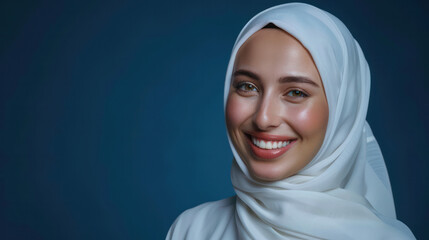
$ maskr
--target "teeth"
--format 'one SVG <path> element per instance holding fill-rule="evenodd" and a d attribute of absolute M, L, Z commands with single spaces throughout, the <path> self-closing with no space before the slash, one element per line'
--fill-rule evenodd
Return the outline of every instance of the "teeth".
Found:
<path fill-rule="evenodd" d="M 291 142 L 289 141 L 277 141 L 279 142 L 271 141 L 267 141 L 256 139 L 256 138 L 252 136 L 251 139 L 254 145 L 258 146 L 259 148 L 266 149 L 276 149 L 281 148 L 286 146 Z"/>

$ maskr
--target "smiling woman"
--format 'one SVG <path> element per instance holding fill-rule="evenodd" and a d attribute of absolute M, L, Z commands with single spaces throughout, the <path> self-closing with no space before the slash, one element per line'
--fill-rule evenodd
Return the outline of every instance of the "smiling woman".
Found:
<path fill-rule="evenodd" d="M 397 220 L 390 184 L 383 157 L 366 118 L 369 98 L 370 76 L 368 64 L 359 45 L 341 21 L 327 12 L 306 4 L 292 3 L 277 6 L 263 11 L 249 21 L 239 35 L 233 48 L 226 75 L 224 96 L 225 114 L 230 144 L 234 157 L 231 173 L 231 179 L 237 196 L 197 206 L 182 213 L 170 228 L 167 239 L 415 239 L 406 225 Z"/>
<path fill-rule="evenodd" d="M 226 120 L 229 133 L 234 146 L 255 179 L 270 181 L 280 180 L 293 175 L 310 162 L 322 145 L 328 121 L 328 105 L 319 74 L 310 54 L 297 40 L 283 30 L 274 28 L 264 28 L 253 35 L 242 45 L 236 56 L 233 77 L 226 108 Z"/>

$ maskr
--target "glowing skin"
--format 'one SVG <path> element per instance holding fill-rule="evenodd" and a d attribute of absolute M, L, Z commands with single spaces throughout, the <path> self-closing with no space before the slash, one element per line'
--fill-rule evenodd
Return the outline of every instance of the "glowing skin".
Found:
<path fill-rule="evenodd" d="M 311 161 L 321 147 L 327 127 L 329 110 L 321 78 L 309 52 L 293 37 L 284 31 L 279 29 L 266 28 L 260 30 L 251 36 L 241 47 L 236 56 L 231 84 L 226 109 L 226 121 L 229 134 L 236 149 L 254 178 L 263 181 L 274 181 L 283 179 L 295 174 Z M 284 148 L 270 149 L 253 143 L 257 138 L 265 143 L 271 140 L 271 145 L 282 140 L 291 142 Z"/>

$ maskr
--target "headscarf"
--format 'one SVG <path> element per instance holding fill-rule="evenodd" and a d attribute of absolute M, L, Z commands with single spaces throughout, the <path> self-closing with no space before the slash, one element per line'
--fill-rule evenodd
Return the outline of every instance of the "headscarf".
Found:
<path fill-rule="evenodd" d="M 244 42 L 254 33 L 271 23 L 295 37 L 310 52 L 322 79 L 329 108 L 329 119 L 324 141 L 319 151 L 309 164 L 295 175 L 279 181 L 271 182 L 261 182 L 252 178 L 245 164 L 237 152 L 228 136 L 234 159 L 231 172 L 231 178 L 237 197 L 235 209 L 235 221 L 240 239 L 415 239 L 408 227 L 396 219 L 394 204 L 387 170 L 379 147 L 366 119 L 370 88 L 370 73 L 368 64 L 359 45 L 342 22 L 331 14 L 308 4 L 291 3 L 272 7 L 256 15 L 245 25 L 235 42 L 227 70 L 224 93 L 224 106 L 226 106 L 236 54 Z"/>

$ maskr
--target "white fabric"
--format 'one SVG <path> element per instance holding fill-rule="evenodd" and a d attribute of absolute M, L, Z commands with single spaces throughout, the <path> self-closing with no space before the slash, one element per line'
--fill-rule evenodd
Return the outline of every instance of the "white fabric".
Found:
<path fill-rule="evenodd" d="M 312 161 L 296 175 L 283 180 L 270 183 L 262 183 L 253 179 L 229 139 L 235 160 L 232 165 L 231 178 L 237 197 L 203 205 L 187 211 L 178 218 L 170 230 L 167 239 L 361 239 L 416 239 L 408 227 L 396 219 L 394 204 L 388 175 L 380 149 L 366 120 L 370 88 L 370 74 L 368 65 L 360 47 L 343 23 L 331 14 L 310 5 L 298 3 L 291 3 L 273 7 L 258 14 L 247 23 L 240 33 L 233 48 L 226 75 L 224 104 L 226 104 L 230 85 L 231 76 L 237 51 L 249 37 L 270 22 L 297 38 L 311 54 L 322 78 L 329 107 L 329 122 L 322 147 Z"/>

